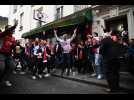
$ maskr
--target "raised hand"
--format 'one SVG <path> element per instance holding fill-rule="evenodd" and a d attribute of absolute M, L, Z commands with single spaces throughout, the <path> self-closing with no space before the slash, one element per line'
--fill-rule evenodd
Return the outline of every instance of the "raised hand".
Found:
<path fill-rule="evenodd" d="M 77 29 L 76 27 L 74 30 L 74 33 L 76 33 Z"/>
<path fill-rule="evenodd" d="M 54 29 L 54 33 L 57 33 L 57 30 Z"/>

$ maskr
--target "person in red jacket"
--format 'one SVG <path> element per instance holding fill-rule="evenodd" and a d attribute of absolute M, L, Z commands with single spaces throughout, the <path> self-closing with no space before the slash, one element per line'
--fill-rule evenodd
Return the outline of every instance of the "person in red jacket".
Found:
<path fill-rule="evenodd" d="M 12 56 L 12 51 L 15 46 L 16 46 L 16 42 L 14 37 L 12 35 L 17 25 L 17 21 L 14 26 L 7 25 L 5 28 L 5 31 L 4 32 L 0 32 L 0 82 L 5 84 L 7 86 L 12 86 L 11 82 L 9 81 L 7 81 L 8 76 L 9 76 L 15 67 L 15 66 Z"/>

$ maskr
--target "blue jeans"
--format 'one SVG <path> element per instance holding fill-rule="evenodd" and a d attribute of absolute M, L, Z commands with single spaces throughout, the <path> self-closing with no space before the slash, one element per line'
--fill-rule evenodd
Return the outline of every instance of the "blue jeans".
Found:
<path fill-rule="evenodd" d="M 103 67 L 102 62 L 102 58 L 100 54 L 95 54 L 95 60 L 96 72 L 97 75 L 102 74 L 103 74 Z"/>
<path fill-rule="evenodd" d="M 15 63 L 12 57 L 13 56 L 6 56 L 2 54 L 0 54 L 0 81 L 7 80 L 7 79 L 14 69 L 16 68 Z"/>

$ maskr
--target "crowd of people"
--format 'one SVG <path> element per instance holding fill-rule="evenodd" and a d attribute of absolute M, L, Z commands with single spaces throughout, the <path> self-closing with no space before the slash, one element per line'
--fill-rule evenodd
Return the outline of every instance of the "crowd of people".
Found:
<path fill-rule="evenodd" d="M 101 66 L 101 57 L 99 54 L 99 50 L 100 44 L 102 37 L 98 37 L 98 35 L 96 32 L 93 38 L 90 34 L 89 36 L 88 34 L 87 39 L 86 41 L 80 40 L 76 43 L 77 42 L 72 42 L 75 37 L 76 37 L 76 33 L 77 29 L 75 29 L 73 34 L 71 38 L 67 39 L 68 35 L 66 34 L 64 34 L 62 39 L 61 39 L 57 36 L 57 32 L 55 29 L 54 32 L 55 36 L 57 40 L 57 43 L 55 44 L 51 43 L 53 42 L 49 40 L 45 40 L 37 38 L 34 41 L 26 43 L 25 47 L 22 47 L 19 42 L 17 43 L 15 51 L 16 50 L 18 50 L 18 45 L 20 49 L 20 52 L 16 51 L 14 53 L 14 58 L 20 60 L 21 68 L 21 73 L 23 73 L 27 70 L 31 71 L 32 73 L 32 79 L 41 78 L 44 76 L 46 77 L 50 75 L 51 71 L 55 69 L 62 69 L 61 76 L 66 72 L 67 76 L 68 74 L 69 76 L 71 71 L 73 73 L 78 72 L 79 74 L 94 73 L 91 75 L 95 76 L 96 74 L 98 79 L 104 78 L 103 77 L 103 69 Z M 15 70 L 14 73 L 16 73 Z"/>
<path fill-rule="evenodd" d="M 4 37 L 5 39 L 5 46 L 4 44 L 2 48 L 0 48 L 0 62 L 2 66 L 0 71 L 0 79 L 3 79 L 3 75 L 8 75 L 4 73 L 10 73 L 7 71 L 2 71 L 8 69 L 9 69 L 9 67 L 5 67 L 10 64 L 12 69 L 14 73 L 20 72 L 20 74 L 25 74 L 26 72 L 30 72 L 32 76 L 32 79 L 36 79 L 45 77 L 49 77 L 54 70 L 59 69 L 61 70 L 61 75 L 62 77 L 65 73 L 68 77 L 71 73 L 76 74 L 74 73 L 83 74 L 89 74 L 94 77 L 98 79 L 106 79 L 108 83 L 108 85 L 111 91 L 117 90 L 119 87 L 119 79 L 120 59 L 123 57 L 128 58 L 129 64 L 128 62 L 129 67 L 134 65 L 133 61 L 134 59 L 134 41 L 133 39 L 129 41 L 128 36 L 128 32 L 124 31 L 120 34 L 115 31 L 108 32 L 105 28 L 103 36 L 99 36 L 98 33 L 94 32 L 95 33 L 86 35 L 86 40 L 80 39 L 76 41 L 72 41 L 77 37 L 78 33 L 78 31 L 77 33 L 78 28 L 74 29 L 73 34 L 69 39 L 69 37 L 68 33 L 64 34 L 61 39 L 57 34 L 57 30 L 55 28 L 53 32 L 55 37 L 57 41 L 58 42 L 54 43 L 49 39 L 42 39 L 36 38 L 33 40 L 26 43 L 23 47 L 19 41 L 15 42 L 13 37 L 12 36 L 13 31 L 15 28 L 17 24 L 14 24 L 16 25 L 12 27 L 3 32 L 2 31 L 0 35 L 1 41 Z M 11 57 L 13 57 L 14 63 L 15 61 L 14 65 L 10 63 L 11 61 Z M 8 81 L 5 82 L 9 86 L 12 84 Z M 15 68 L 12 66 L 16 66 Z"/>

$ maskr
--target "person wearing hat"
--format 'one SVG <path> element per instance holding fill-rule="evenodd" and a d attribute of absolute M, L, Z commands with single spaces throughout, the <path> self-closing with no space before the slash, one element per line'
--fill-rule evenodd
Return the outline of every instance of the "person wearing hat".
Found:
<path fill-rule="evenodd" d="M 16 43 L 15 38 L 11 35 L 13 34 L 15 29 L 17 25 L 17 21 L 14 26 L 7 25 L 5 28 L 5 31 L 4 32 L 0 32 L 0 79 L 1 83 L 3 83 L 7 86 L 12 86 L 11 82 L 7 80 L 7 79 L 15 67 L 15 65 L 13 61 L 12 55 L 12 51 L 14 47 L 15 49 Z"/>

